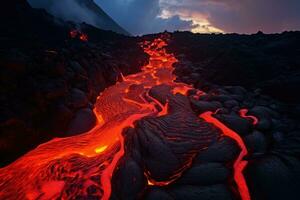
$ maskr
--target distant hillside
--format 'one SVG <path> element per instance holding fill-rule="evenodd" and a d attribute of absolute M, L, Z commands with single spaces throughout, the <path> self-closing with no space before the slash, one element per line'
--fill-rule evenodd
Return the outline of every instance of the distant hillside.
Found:
<path fill-rule="evenodd" d="M 42 1 L 38 0 L 29 0 L 29 2 L 33 7 L 38 8 L 43 8 L 47 10 L 47 11 L 55 16 L 64 20 L 77 22 L 82 23 L 80 22 L 85 22 L 92 25 L 104 30 L 110 30 L 122 34 L 127 35 L 131 35 L 119 25 L 108 15 L 92 0 L 73 0 L 75 1 L 62 0 L 58 1 L 54 0 L 46 0 Z"/>

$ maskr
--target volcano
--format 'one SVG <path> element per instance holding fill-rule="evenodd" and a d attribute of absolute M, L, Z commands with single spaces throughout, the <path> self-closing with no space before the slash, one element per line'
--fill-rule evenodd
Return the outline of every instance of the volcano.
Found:
<path fill-rule="evenodd" d="M 92 0 L 78 0 L 72 1 L 64 0 L 60 1 L 50 0 L 42 1 L 30 0 L 29 2 L 33 7 L 38 8 L 43 8 L 55 16 L 59 18 L 64 20 L 68 20 L 80 23 L 85 22 L 92 25 L 104 30 L 110 30 L 120 34 L 131 35 L 125 30 L 117 23 L 106 13 Z M 62 8 L 67 8 L 67 10 L 62 10 Z"/>

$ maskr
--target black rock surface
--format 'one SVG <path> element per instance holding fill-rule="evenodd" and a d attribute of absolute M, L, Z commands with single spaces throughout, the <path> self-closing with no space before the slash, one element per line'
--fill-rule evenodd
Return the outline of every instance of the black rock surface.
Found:
<path fill-rule="evenodd" d="M 82 41 L 78 38 L 71 38 L 69 32 L 79 27 L 71 23 L 67 23 L 55 18 L 43 10 L 34 9 L 24 0 L 13 0 L 1 5 L 1 11 L 0 52 L 0 114 L 0 162 L 2 167 L 38 145 L 55 137 L 63 137 L 68 135 L 85 131 L 92 127 L 96 120 L 80 120 L 83 110 L 91 110 L 96 99 L 100 92 L 120 79 L 121 73 L 125 75 L 138 71 L 147 62 L 147 58 L 136 39 L 115 33 L 111 31 L 103 31 L 87 24 L 81 24 L 79 30 L 88 35 L 88 42 Z M 74 122 L 79 120 L 82 124 L 75 126 Z"/>
<path fill-rule="evenodd" d="M 176 72 L 181 75 L 187 76 L 189 81 L 192 81 L 195 74 L 199 76 L 196 81 L 199 86 L 210 83 L 224 85 L 230 85 L 241 86 L 250 89 L 259 89 L 264 93 L 283 101 L 294 103 L 300 103 L 300 96 L 297 91 L 300 91 L 300 32 L 284 32 L 280 34 L 265 34 L 259 33 L 251 35 L 227 34 L 194 34 L 187 32 L 177 32 L 173 34 L 173 38 L 170 43 L 169 48 L 181 61 L 178 65 Z"/>

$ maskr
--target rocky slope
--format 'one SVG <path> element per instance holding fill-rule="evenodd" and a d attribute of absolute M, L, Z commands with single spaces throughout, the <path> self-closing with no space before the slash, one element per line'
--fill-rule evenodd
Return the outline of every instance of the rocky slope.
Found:
<path fill-rule="evenodd" d="M 120 34 L 131 35 L 118 24 L 107 14 L 92 0 L 77 0 L 73 1 L 63 0 L 58 1 L 54 0 L 46 0 L 42 1 L 36 0 L 28 0 L 33 7 L 46 9 L 48 12 L 61 19 L 68 21 L 68 20 L 73 21 L 77 23 L 85 22 L 104 30 L 111 30 Z M 67 10 L 63 9 L 67 7 Z"/>
<path fill-rule="evenodd" d="M 94 102 L 100 91 L 113 84 L 119 79 L 121 73 L 126 74 L 138 71 L 142 65 L 146 62 L 147 58 L 134 38 L 127 37 L 108 31 L 103 31 L 86 24 L 81 24 L 80 31 L 88 35 L 88 42 L 81 41 L 79 37 L 71 38 L 69 32 L 79 26 L 59 21 L 44 11 L 32 9 L 26 1 L 18 0 L 7 4 L 2 14 L 6 18 L 1 18 L 2 22 L 0 60 L 1 69 L 0 74 L 1 111 L 0 124 L 0 132 L 1 166 L 5 165 L 39 144 L 55 137 L 60 137 L 85 131 L 94 125 L 95 119 L 92 111 Z"/>

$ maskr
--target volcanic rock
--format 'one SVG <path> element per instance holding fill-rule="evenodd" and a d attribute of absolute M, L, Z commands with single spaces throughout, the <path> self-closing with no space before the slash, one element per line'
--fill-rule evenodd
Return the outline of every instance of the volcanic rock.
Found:
<path fill-rule="evenodd" d="M 225 186 L 227 185 L 217 184 L 219 185 L 201 186 L 188 185 L 186 186 L 179 186 L 172 188 L 169 192 L 173 198 L 173 199 L 178 200 L 187 200 L 185 199 L 194 200 L 200 200 L 198 199 L 205 200 L 212 200 L 210 199 L 219 200 L 231 200 L 233 199 L 233 195 L 231 193 L 230 189 Z"/>
<path fill-rule="evenodd" d="M 20 131 L 19 138 L 27 137 L 31 138 L 31 144 L 27 145 L 26 141 L 21 139 L 25 145 L 14 144 L 21 148 L 14 147 L 17 155 L 23 154 L 42 143 L 55 137 L 66 137 L 66 129 L 69 125 L 71 119 L 77 109 L 87 107 L 87 99 L 93 104 L 101 91 L 115 83 L 121 72 L 125 75 L 136 72 L 146 63 L 148 58 L 139 45 L 137 39 L 114 33 L 110 31 L 104 31 L 86 24 L 75 25 L 69 22 L 64 22 L 50 15 L 44 10 L 31 8 L 25 0 L 15 0 L 5 3 L 1 8 L 1 21 L 2 27 L 1 38 L 0 61 L 1 68 L 0 73 L 0 96 L 6 98 L 0 98 L 1 122 L 13 118 L 19 119 L 24 122 L 26 131 Z M 84 42 L 77 38 L 70 38 L 69 31 L 76 29 L 88 35 L 89 40 Z M 1 161 L 12 162 L 15 157 L 4 153 L 0 160 L 2 165 L 8 164 Z M 70 108 L 60 110 L 59 105 L 66 105 Z M 71 88 L 80 89 L 75 91 Z"/>
<path fill-rule="evenodd" d="M 119 199 L 133 199 L 137 197 L 140 192 L 144 188 L 146 181 L 145 176 L 144 178 L 143 170 L 134 160 L 129 157 L 125 156 L 120 163 L 119 168 L 120 169 L 115 172 L 113 179 L 116 184 L 115 184 L 113 189 L 119 192 L 113 195 Z"/>
<path fill-rule="evenodd" d="M 79 63 L 75 61 L 71 61 L 70 64 L 71 69 L 75 72 L 76 75 L 87 76 L 87 71 L 86 73 L 85 69 L 83 69 Z"/>
<path fill-rule="evenodd" d="M 209 162 L 211 163 L 207 163 L 197 164 L 186 171 L 182 177 L 183 178 L 180 178 L 176 184 L 187 185 L 209 185 L 226 182 L 230 175 L 230 170 L 226 168 L 223 164 L 219 163 Z"/>
<path fill-rule="evenodd" d="M 73 117 L 73 112 L 67 107 L 63 104 L 61 104 L 53 108 L 53 112 L 55 116 L 55 117 L 52 118 L 52 121 L 49 121 L 49 122 L 53 128 L 54 131 L 57 131 L 57 133 L 62 130 L 66 131 L 68 127 L 70 122 Z"/>
<path fill-rule="evenodd" d="M 232 108 L 237 106 L 240 104 L 235 100 L 229 100 L 224 102 L 224 107 L 227 108 Z"/>
<path fill-rule="evenodd" d="M 247 92 L 248 91 L 244 88 L 240 86 L 225 86 L 224 89 L 228 91 L 232 94 L 238 95 L 242 95 L 242 96 L 246 94 Z"/>
<path fill-rule="evenodd" d="M 190 157 L 196 156 L 195 151 L 202 151 L 218 138 L 219 132 L 209 124 L 199 119 L 193 112 L 191 108 L 187 97 L 179 95 L 173 97 L 169 97 L 169 111 L 168 115 L 157 118 L 145 118 L 137 123 L 136 130 L 141 147 L 141 154 L 143 158 L 145 166 L 151 177 L 156 181 L 166 181 L 172 176 L 174 172 L 186 165 L 190 165 Z"/>
<path fill-rule="evenodd" d="M 194 161 L 195 165 L 197 163 L 201 164 L 202 163 L 209 162 L 213 162 L 226 163 L 231 161 L 235 159 L 238 155 L 240 151 L 240 149 L 237 143 L 231 139 L 227 137 L 223 137 L 218 140 L 218 141 L 202 152 L 195 157 Z"/>
<path fill-rule="evenodd" d="M 162 189 L 158 188 L 151 188 L 148 192 L 145 198 L 147 200 L 173 200 L 174 198 L 167 192 Z"/>
<path fill-rule="evenodd" d="M 253 114 L 255 117 L 256 115 L 259 120 L 259 121 L 256 128 L 260 130 L 266 130 L 270 129 L 272 125 L 271 116 L 272 115 L 274 117 L 278 117 L 278 115 L 273 111 L 265 107 L 261 106 L 257 106 L 253 108 L 249 111 L 249 114 Z"/>
<path fill-rule="evenodd" d="M 242 136 L 247 135 L 251 132 L 252 128 L 252 124 L 247 120 L 238 116 L 222 114 L 223 115 L 220 114 L 216 115 L 217 118 L 230 128 Z"/>
<path fill-rule="evenodd" d="M 47 98 L 51 100 L 52 99 L 57 99 L 66 96 L 67 92 L 67 86 L 65 81 L 58 79 L 59 80 L 55 80 L 52 82 L 47 83 L 43 89 L 45 91 L 46 95 Z"/>
<path fill-rule="evenodd" d="M 168 95 L 171 93 L 172 88 L 170 86 L 166 85 L 157 85 L 159 86 L 155 86 L 150 89 L 149 94 L 151 96 L 163 104 L 166 104 Z"/>
<path fill-rule="evenodd" d="M 92 110 L 91 110 L 87 108 L 83 109 L 80 109 L 75 115 L 73 119 L 70 123 L 67 133 L 69 135 L 75 135 L 77 134 L 86 132 L 93 128 L 96 122 L 96 118 Z"/>
<path fill-rule="evenodd" d="M 255 131 L 250 134 L 244 137 L 244 140 L 248 149 L 250 153 L 265 153 L 267 149 L 267 140 L 263 133 L 262 133 L 258 131 Z"/>
<path fill-rule="evenodd" d="M 293 159 L 289 159 L 290 164 L 286 165 L 284 161 L 278 157 L 271 155 L 264 158 L 250 163 L 245 172 L 249 184 L 249 188 L 253 196 L 253 199 L 261 200 L 266 198 L 269 199 L 274 199 L 278 200 L 283 199 L 293 199 L 298 196 L 298 191 L 299 183 L 297 180 L 299 177 L 299 171 L 300 161 Z"/>
<path fill-rule="evenodd" d="M 70 100 L 68 102 L 69 106 L 76 109 L 86 107 L 88 104 L 88 100 L 84 92 L 76 88 L 72 89 L 70 93 L 70 98 L 69 96 Z"/>
<path fill-rule="evenodd" d="M 299 50 L 300 32 L 292 31 L 279 34 L 266 34 L 262 35 L 258 34 L 247 35 L 231 34 L 194 34 L 187 32 L 177 32 L 173 34 L 168 48 L 170 52 L 175 53 L 176 57 L 180 59 L 178 68 L 184 68 L 179 66 L 183 63 L 192 63 L 193 67 L 197 67 L 197 71 L 201 76 L 201 82 L 208 82 L 224 86 L 228 85 L 241 86 L 239 94 L 245 88 L 249 90 L 261 88 L 264 93 L 286 102 L 299 103 L 300 95 L 295 95 L 295 91 L 299 91 L 299 72 L 300 60 L 298 52 Z M 180 71 L 175 70 L 175 73 L 180 76 L 187 76 Z M 236 89 L 227 88 L 233 92 L 237 92 Z M 280 62 L 274 62 L 280 56 Z"/>
<path fill-rule="evenodd" d="M 203 112 L 210 111 L 215 112 L 217 109 L 222 108 L 222 104 L 216 101 L 197 101 L 193 99 L 191 99 L 191 102 L 193 107 L 198 114 L 205 113 Z"/>

